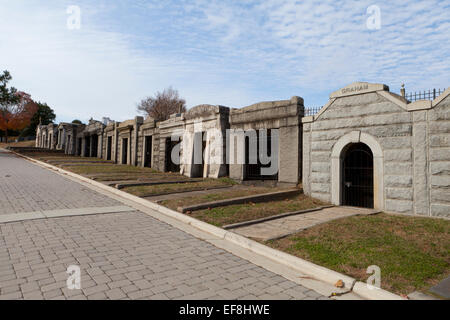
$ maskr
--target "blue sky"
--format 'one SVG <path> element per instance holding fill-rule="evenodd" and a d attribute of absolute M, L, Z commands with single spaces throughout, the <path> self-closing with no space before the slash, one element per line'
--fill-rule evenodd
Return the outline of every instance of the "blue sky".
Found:
<path fill-rule="evenodd" d="M 316 107 L 326 103 L 330 93 L 357 80 L 388 84 L 392 92 L 399 92 L 401 83 L 405 83 L 408 91 L 448 87 L 450 75 L 450 0 L 438 1 L 310 1 L 269 0 L 263 1 L 226 1 L 202 0 L 184 1 L 66 0 L 0 0 L 0 69 L 12 72 L 14 86 L 31 94 L 34 99 L 47 102 L 57 113 L 57 121 L 86 120 L 106 116 L 119 121 L 136 116 L 136 103 L 141 99 L 169 86 L 175 87 L 186 100 L 189 107 L 204 103 L 240 107 L 261 101 L 288 99 L 294 95 L 304 97 L 306 106 Z M 67 28 L 67 8 L 76 4 L 81 10 L 81 29 L 72 31 Z M 381 29 L 373 30 L 367 29 L 367 7 L 377 5 L 381 11 Z"/>

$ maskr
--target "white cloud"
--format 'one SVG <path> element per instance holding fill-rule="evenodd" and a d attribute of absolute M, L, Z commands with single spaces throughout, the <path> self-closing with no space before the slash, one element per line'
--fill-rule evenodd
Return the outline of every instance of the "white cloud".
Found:
<path fill-rule="evenodd" d="M 12 5 L 0 3 L 2 30 L 0 34 L 0 68 L 10 70 L 14 78 L 13 85 L 31 94 L 34 99 L 46 102 L 55 109 L 59 120 L 69 120 L 80 118 L 85 121 L 91 117 L 98 118 L 109 116 L 114 119 L 123 120 L 134 117 L 136 110 L 135 103 L 144 97 L 173 84 L 188 100 L 190 105 L 202 103 L 206 100 L 219 104 L 221 100 L 213 92 L 218 89 L 207 82 L 215 80 L 215 74 L 207 75 L 201 61 L 196 65 L 170 55 L 165 57 L 150 51 L 134 49 L 133 42 L 141 40 L 136 36 L 98 29 L 85 22 L 100 10 L 83 7 L 82 14 L 82 26 L 80 30 L 67 30 L 66 25 L 66 6 L 62 5 L 42 8 L 18 2 Z M 245 92 L 232 89 L 234 97 L 245 96 Z"/>
<path fill-rule="evenodd" d="M 242 59 L 253 60 L 264 69 L 265 64 L 275 63 L 275 70 L 270 70 L 297 83 L 302 88 L 308 90 L 315 88 L 330 89 L 330 79 L 337 87 L 356 80 L 363 80 L 383 82 L 397 86 L 404 81 L 414 88 L 427 88 L 431 86 L 448 85 L 450 41 L 449 17 L 450 1 L 430 1 L 424 2 L 410 1 L 377 3 L 381 10 L 382 29 L 376 32 L 366 29 L 367 8 L 374 3 L 370 1 L 323 1 L 319 4 L 315 1 L 268 0 L 260 3 L 252 11 L 246 11 L 245 6 L 233 5 L 229 9 L 225 3 L 210 5 L 204 10 L 207 11 L 215 6 L 217 12 L 229 12 L 233 9 L 232 18 L 227 24 L 212 24 L 219 28 L 238 28 L 246 31 L 247 37 L 226 45 L 233 51 L 238 51 Z M 259 25 L 254 27 L 255 16 L 259 17 Z"/>
<path fill-rule="evenodd" d="M 172 84 L 187 99 L 189 106 L 203 103 L 222 104 L 234 107 L 243 106 L 263 100 L 286 99 L 295 94 L 304 97 L 307 105 L 325 103 L 329 93 L 351 82 L 360 80 L 385 83 L 397 90 L 403 81 L 410 90 L 448 86 L 450 39 L 449 0 L 420 2 L 411 0 L 390 2 L 354 1 L 311 1 L 272 0 L 262 1 L 135 1 L 131 4 L 127 1 L 50 1 L 43 5 L 38 1 L 0 1 L 0 68 L 11 70 L 15 86 L 30 93 L 36 99 L 48 102 L 57 112 L 59 119 L 68 120 L 107 116 L 121 121 L 135 116 L 135 103 L 145 96 Z M 66 27 L 66 6 L 78 2 L 82 10 L 82 30 L 69 31 Z M 373 31 L 366 28 L 366 8 L 374 3 L 381 8 L 382 29 Z"/>

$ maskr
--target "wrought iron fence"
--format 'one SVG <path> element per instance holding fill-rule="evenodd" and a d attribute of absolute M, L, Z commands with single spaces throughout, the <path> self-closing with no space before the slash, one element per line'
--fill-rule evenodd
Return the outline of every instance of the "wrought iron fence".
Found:
<path fill-rule="evenodd" d="M 416 92 L 412 92 L 405 94 L 405 97 L 408 101 L 413 102 L 419 100 L 434 100 L 446 90 L 445 88 L 443 89 L 433 89 L 422 91 Z M 305 116 L 311 116 L 316 114 L 323 108 L 321 107 L 305 107 L 304 117 Z M 404 90 L 404 87 L 401 89 Z"/>
<path fill-rule="evenodd" d="M 405 94 L 405 98 L 409 101 L 413 102 L 419 100 L 433 100 L 436 98 L 445 91 L 445 87 L 444 89 L 431 89 L 427 91 L 411 92 L 412 93 Z"/>
<path fill-rule="evenodd" d="M 310 116 L 314 115 L 318 113 L 322 107 L 306 107 L 305 110 L 304 114 L 305 118 L 306 116 Z"/>

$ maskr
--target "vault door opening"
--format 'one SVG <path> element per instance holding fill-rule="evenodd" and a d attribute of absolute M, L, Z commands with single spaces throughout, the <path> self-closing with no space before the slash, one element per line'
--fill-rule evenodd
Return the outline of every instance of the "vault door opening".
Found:
<path fill-rule="evenodd" d="M 343 205 L 370 208 L 374 208 L 374 199 L 373 154 L 369 147 L 363 143 L 357 143 L 349 146 L 344 154 L 343 163 L 343 178 L 342 182 L 343 196 Z"/>

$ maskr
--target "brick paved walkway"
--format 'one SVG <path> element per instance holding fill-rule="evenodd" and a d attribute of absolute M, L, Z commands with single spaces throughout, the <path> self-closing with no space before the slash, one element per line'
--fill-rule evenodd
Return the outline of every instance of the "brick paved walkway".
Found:
<path fill-rule="evenodd" d="M 318 293 L 286 279 L 138 211 L 130 212 L 31 220 L 0 224 L 0 299 L 203 299 L 326 299 Z M 6 185 L 0 189 L 0 207 L 17 212 L 49 208 L 57 208 L 118 205 L 117 202 L 58 175 L 0 150 L 0 185 L 7 179 Z M 81 290 L 68 290 L 66 286 L 67 275 L 66 270 L 69 265 L 79 265 L 81 269 Z M 15 204 L 16 196 L 20 204 Z M 4 178 L 7 173 L 10 177 Z"/>
<path fill-rule="evenodd" d="M 42 211 L 60 209 L 69 209 L 89 207 L 104 207 L 120 205 L 118 201 L 94 192 L 79 184 L 25 160 L 10 153 L 0 150 L 0 214 L 8 214 L 26 212 Z"/>

